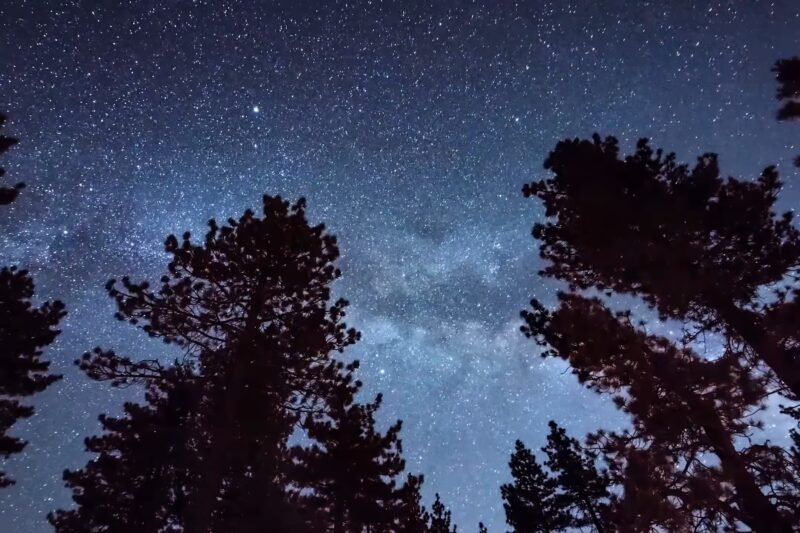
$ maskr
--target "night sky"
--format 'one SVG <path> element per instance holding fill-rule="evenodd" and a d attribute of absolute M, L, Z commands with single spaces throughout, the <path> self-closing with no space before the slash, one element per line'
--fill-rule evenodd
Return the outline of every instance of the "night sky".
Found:
<path fill-rule="evenodd" d="M 324 222 L 340 238 L 343 276 L 335 291 L 352 302 L 348 322 L 362 331 L 364 340 L 346 354 L 361 359 L 367 394 L 384 391 L 383 425 L 402 417 L 404 448 L 411 472 L 424 472 L 426 504 L 439 491 L 462 531 L 475 531 L 481 519 L 496 533 L 505 529 L 499 487 L 508 477 L 507 462 L 516 437 L 535 448 L 543 443 L 548 419 L 556 419 L 575 435 L 624 422 L 607 400 L 582 389 L 563 363 L 539 358 L 536 347 L 519 332 L 519 312 L 533 295 L 552 302 L 557 285 L 537 278 L 539 262 L 529 228 L 543 214 L 536 201 L 522 198 L 522 183 L 543 177 L 542 161 L 558 139 L 599 133 L 618 135 L 626 152 L 643 135 L 689 162 L 705 151 L 719 152 L 724 172 L 754 178 L 765 165 L 777 162 L 787 181 L 781 207 L 800 202 L 800 189 L 789 159 L 800 151 L 800 126 L 775 122 L 773 61 L 800 53 L 800 4 L 795 0 L 768 2 L 501 1 L 420 3 L 412 1 L 288 2 L 167 0 L 132 2 L 5 0 L 0 3 L 0 110 L 10 115 L 8 131 L 22 140 L 3 161 L 11 180 L 29 184 L 18 202 L 2 212 L 2 264 L 21 264 L 34 272 L 39 297 L 64 299 L 70 311 L 59 340 L 46 352 L 63 379 L 36 398 L 37 415 L 17 426 L 15 433 L 31 440 L 26 452 L 9 460 L 7 470 L 20 481 L 0 494 L 0 531 L 47 532 L 46 512 L 70 504 L 60 471 L 84 465 L 83 438 L 97 432 L 100 412 L 119 413 L 122 402 L 139 394 L 87 380 L 70 362 L 97 344 L 139 358 L 173 354 L 129 325 L 117 323 L 102 286 L 110 276 L 156 280 L 165 267 L 164 236 L 189 229 L 200 235 L 208 218 L 238 217 L 246 207 L 259 207 L 262 193 L 308 198 L 311 221 Z"/>

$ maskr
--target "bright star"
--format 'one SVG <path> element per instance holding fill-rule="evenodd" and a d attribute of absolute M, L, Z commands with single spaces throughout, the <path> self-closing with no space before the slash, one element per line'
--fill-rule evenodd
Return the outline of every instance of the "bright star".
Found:
<path fill-rule="evenodd" d="M 259 106 L 253 106 L 252 111 L 255 113 L 259 113 L 260 111 L 260 110 Z"/>

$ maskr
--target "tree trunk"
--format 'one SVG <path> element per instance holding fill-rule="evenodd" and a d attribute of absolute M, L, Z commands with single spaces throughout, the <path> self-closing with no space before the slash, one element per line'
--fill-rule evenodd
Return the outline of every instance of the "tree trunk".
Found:
<path fill-rule="evenodd" d="M 800 399 L 800 364 L 796 363 L 792 355 L 780 345 L 771 333 L 765 327 L 763 317 L 752 311 L 741 309 L 731 302 L 716 303 L 711 306 L 730 329 L 741 337 L 773 371 L 794 395 L 796 399 Z"/>
<path fill-rule="evenodd" d="M 735 489 L 736 498 L 743 515 L 740 519 L 756 533 L 792 533 L 792 528 L 787 518 L 780 513 L 770 499 L 762 492 L 733 443 L 733 438 L 728 428 L 723 425 L 713 404 L 687 386 L 678 392 L 688 408 L 687 415 L 695 426 L 703 430 L 713 451 L 720 461 L 722 472 Z M 673 375 L 669 365 L 655 365 L 654 372 L 665 382 L 675 381 L 679 376 Z"/>
<path fill-rule="evenodd" d="M 224 476 L 230 462 L 226 455 L 230 453 L 234 443 L 235 422 L 238 417 L 238 406 L 247 370 L 245 356 L 259 324 L 258 317 L 263 306 L 261 296 L 263 285 L 259 284 L 253 296 L 252 304 L 245 321 L 245 326 L 241 338 L 232 354 L 230 373 L 226 380 L 222 411 L 216 414 L 209 445 L 209 453 L 199 474 L 199 479 L 193 503 L 190 508 L 186 526 L 186 533 L 212 533 L 213 514 Z"/>
<path fill-rule="evenodd" d="M 787 518 L 781 515 L 771 501 L 762 491 L 747 468 L 741 456 L 732 443 L 731 435 L 721 423 L 715 409 L 708 402 L 691 391 L 687 391 L 687 403 L 692 411 L 698 415 L 699 424 L 705 433 L 714 452 L 718 456 L 723 472 L 735 488 L 737 498 L 744 516 L 741 520 L 756 533 L 792 533 L 792 528 Z"/>
<path fill-rule="evenodd" d="M 595 509 L 591 501 L 583 494 L 581 494 L 581 498 L 583 501 L 587 511 L 595 528 L 597 533 L 604 533 L 605 530 Z M 580 492 L 583 493 L 583 491 Z"/>

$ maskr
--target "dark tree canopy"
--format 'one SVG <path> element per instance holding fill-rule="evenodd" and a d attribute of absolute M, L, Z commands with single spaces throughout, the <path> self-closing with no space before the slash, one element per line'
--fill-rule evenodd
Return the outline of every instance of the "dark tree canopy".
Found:
<path fill-rule="evenodd" d="M 427 514 L 422 502 L 420 490 L 424 480 L 424 476 L 420 475 L 413 475 L 409 474 L 400 492 L 401 500 L 401 511 L 396 528 L 397 533 L 427 533 L 428 529 L 427 519 Z"/>
<path fill-rule="evenodd" d="M 513 483 L 501 485 L 501 490 L 507 522 L 513 529 L 513 533 L 546 533 L 566 530 L 570 524 L 570 516 L 565 507 L 564 502 L 558 493 L 558 481 L 547 473 L 531 451 L 518 439 L 515 444 L 515 450 L 509 462 Z"/>
<path fill-rule="evenodd" d="M 732 527 L 739 522 L 747 524 L 755 531 L 791 531 L 789 518 L 800 503 L 800 494 L 794 491 L 780 464 L 787 461 L 785 450 L 766 444 L 745 445 L 753 431 L 761 425 L 751 414 L 761 406 L 765 393 L 765 380 L 752 372 L 744 356 L 733 348 L 715 360 L 702 359 L 688 347 L 679 347 L 667 339 L 638 330 L 632 321 L 630 312 L 611 313 L 599 299 L 561 293 L 559 306 L 553 313 L 534 300 L 532 311 L 523 313 L 526 323 L 524 331 L 547 349 L 543 355 L 567 359 L 579 380 L 598 392 L 612 395 L 617 406 L 630 415 L 633 428 L 619 433 L 598 433 L 590 438 L 590 444 L 601 449 L 610 465 L 611 479 L 625 491 L 613 510 L 615 524 L 639 524 L 640 529 L 658 526 L 671 529 L 689 527 L 712 531 L 721 523 Z M 720 465 L 708 466 L 706 459 L 713 454 Z"/>
<path fill-rule="evenodd" d="M 99 418 L 105 434 L 86 439 L 86 450 L 99 455 L 81 470 L 65 472 L 66 485 L 73 490 L 73 499 L 78 508 L 71 510 L 59 510 L 49 517 L 58 532 L 69 533 L 109 531 L 121 532 L 180 531 L 192 492 L 190 488 L 194 481 L 191 473 L 199 467 L 196 454 L 200 441 L 192 432 L 197 426 L 192 384 L 176 370 L 164 373 L 163 379 L 149 383 L 145 404 L 125 403 L 123 417 L 114 418 L 103 415 Z"/>
<path fill-rule="evenodd" d="M 120 286 L 112 280 L 107 286 L 118 307 L 117 318 L 139 325 L 147 334 L 182 348 L 183 357 L 168 365 L 156 360 L 127 358 L 98 348 L 75 361 L 91 378 L 123 386 L 142 382 L 147 389 L 145 404 L 127 404 L 122 418 L 101 417 L 104 435 L 87 439 L 87 449 L 99 455 L 82 470 L 64 473 L 78 507 L 49 516 L 57 531 L 191 531 L 249 531 L 424 532 L 427 518 L 419 502 L 420 477 L 410 476 L 402 487 L 396 482 L 404 468 L 398 422 L 382 434 L 374 425 L 381 398 L 364 405 L 353 400 L 362 385 L 352 377 L 359 363 L 344 364 L 333 356 L 358 339 L 359 334 L 344 324 L 346 301 L 330 302 L 330 285 L 340 274 L 334 263 L 339 254 L 335 238 L 306 220 L 304 200 L 293 204 L 265 195 L 261 219 L 250 211 L 220 227 L 213 219 L 203 244 L 193 244 L 190 234 L 166 239 L 166 249 L 173 257 L 157 291 L 124 277 Z M 299 433 L 303 445 L 290 446 L 288 439 Z"/>
<path fill-rule="evenodd" d="M 34 287 L 32 279 L 25 270 L 19 270 L 14 267 L 3 267 L 0 271 L 0 344 L 3 348 L 0 354 L 0 455 L 6 458 L 23 450 L 26 442 L 7 433 L 17 420 L 32 416 L 34 407 L 22 403 L 22 399 L 42 391 L 62 376 L 48 374 L 50 363 L 42 359 L 43 348 L 53 342 L 59 332 L 56 327 L 65 314 L 64 305 L 58 301 L 44 303 L 37 307 L 32 302 Z M 4 472 L 0 472 L 0 487 L 14 483 Z"/>
<path fill-rule="evenodd" d="M 782 105 L 777 114 L 778 120 L 789 120 L 800 119 L 800 57 L 796 56 L 788 59 L 784 59 L 777 61 L 773 69 L 779 86 L 777 91 L 776 98 L 780 101 Z"/>
<path fill-rule="evenodd" d="M 435 500 L 432 505 L 430 513 L 427 514 L 428 521 L 427 528 L 427 533 L 457 533 L 457 527 L 452 524 L 452 520 L 451 513 L 442 502 L 438 493 L 435 496 Z"/>
<path fill-rule="evenodd" d="M 13 266 L 0 268 L 0 344 L 3 348 L 0 354 L 0 456 L 6 458 L 23 450 L 26 442 L 7 433 L 19 419 L 31 417 L 35 408 L 22 403 L 22 399 L 42 391 L 55 381 L 59 380 L 60 376 L 47 373 L 50 363 L 42 359 L 43 348 L 51 344 L 60 332 L 57 328 L 60 321 L 66 314 L 64 305 L 59 301 L 46 302 L 36 306 L 32 301 L 35 290 L 33 280 L 27 271 Z M 14 201 L 23 187 L 21 183 L 12 187 L 0 186 L 0 205 L 6 205 Z M 0 156 L 17 143 L 17 139 L 0 134 Z M 0 471 L 0 487 L 6 487 L 14 482 L 5 472 Z M 0 129 L 5 125 L 6 117 L 0 113 Z M 0 177 L 4 176 L 5 170 L 0 166 Z"/>
<path fill-rule="evenodd" d="M 521 441 L 517 441 L 509 465 L 514 483 L 502 485 L 501 490 L 507 522 L 514 528 L 512 533 L 527 533 L 565 531 L 588 526 L 598 533 L 608 530 L 609 479 L 607 475 L 596 468 L 597 455 L 581 446 L 578 441 L 568 436 L 563 428 L 551 420 L 547 444 L 542 450 L 546 455 L 545 468 L 539 464 L 535 456 Z"/>
<path fill-rule="evenodd" d="M 543 200 L 547 222 L 534 225 L 533 235 L 541 241 L 540 255 L 550 263 L 541 274 L 567 281 L 573 290 L 592 288 L 641 296 L 666 318 L 692 321 L 705 330 L 721 331 L 745 342 L 791 392 L 800 399 L 797 322 L 800 312 L 795 284 L 800 269 L 800 233 L 793 224 L 791 212 L 778 215 L 773 208 L 782 184 L 774 168 L 768 167 L 754 182 L 721 177 L 715 154 L 704 154 L 693 168 L 676 163 L 675 155 L 652 149 L 646 140 L 640 140 L 633 155 L 620 158 L 618 140 L 595 135 L 592 140 L 568 140 L 560 142 L 544 163 L 554 176 L 525 186 L 524 194 Z"/>
<path fill-rule="evenodd" d="M 782 121 L 789 120 L 800 120 L 800 56 L 796 56 L 788 59 L 784 59 L 777 61 L 773 69 L 778 83 L 778 88 L 776 96 L 781 105 L 777 113 L 777 118 Z M 796 166 L 800 168 L 800 156 L 797 156 L 794 161 Z"/>
<path fill-rule="evenodd" d="M 20 182 L 10 187 L 5 185 L 0 185 L 0 205 L 7 205 L 13 202 L 18 197 L 20 190 L 26 187 L 24 183 Z M 0 155 L 4 154 L 12 147 L 18 143 L 18 139 L 0 133 Z M 0 130 L 2 130 L 7 120 L 6 115 L 0 113 Z M 6 172 L 4 168 L 0 166 L 0 178 L 4 177 Z"/>
<path fill-rule="evenodd" d="M 396 480 L 405 468 L 405 462 L 401 456 L 402 448 L 399 436 L 401 424 L 398 420 L 384 435 L 375 429 L 375 415 L 383 400 L 380 394 L 373 403 L 367 404 L 352 403 L 350 398 L 334 398 L 330 403 L 329 418 L 322 420 L 310 420 L 306 423 L 307 435 L 318 443 L 308 447 L 297 446 L 294 450 L 298 465 L 298 474 L 294 480 L 302 487 L 311 489 L 310 504 L 321 512 L 324 524 L 320 530 L 336 532 L 389 531 L 395 530 L 405 513 L 403 489 L 396 485 Z"/>
<path fill-rule="evenodd" d="M 547 456 L 545 464 L 555 476 L 561 492 L 561 499 L 570 515 L 571 526 L 579 528 L 587 526 L 593 527 L 597 533 L 602 533 L 606 529 L 603 525 L 606 521 L 609 494 L 608 490 L 609 480 L 606 474 L 596 469 L 597 455 L 583 448 L 577 440 L 568 436 L 565 429 L 550 420 L 547 444 L 543 449 Z"/>

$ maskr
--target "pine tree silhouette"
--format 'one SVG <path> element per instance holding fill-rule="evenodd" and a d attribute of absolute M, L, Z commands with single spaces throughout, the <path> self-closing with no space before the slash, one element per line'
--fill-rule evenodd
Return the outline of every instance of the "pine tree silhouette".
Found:
<path fill-rule="evenodd" d="M 606 530 L 604 526 L 607 503 L 609 496 L 608 489 L 609 481 L 607 475 L 598 471 L 595 465 L 597 459 L 596 455 L 586 450 L 574 439 L 568 436 L 565 430 L 551 420 L 549 424 L 550 432 L 547 439 L 547 444 L 543 449 L 548 458 L 545 464 L 555 475 L 561 493 L 560 497 L 571 517 L 571 527 L 580 528 L 591 525 L 597 533 L 602 533 Z"/>
<path fill-rule="evenodd" d="M 779 85 L 776 96 L 778 100 L 782 104 L 777 113 L 778 120 L 783 121 L 800 119 L 800 57 L 796 56 L 788 59 L 784 59 L 777 61 L 773 69 L 775 73 Z M 800 167 L 800 156 L 797 156 L 794 161 L 795 165 Z"/>
<path fill-rule="evenodd" d="M 576 440 L 568 437 L 564 429 L 551 420 L 547 444 L 543 449 L 547 457 L 545 464 L 549 472 L 540 465 L 535 456 L 521 441 L 517 441 L 509 464 L 514 483 L 500 486 L 507 520 L 516 533 L 563 531 L 590 526 L 597 532 L 605 532 L 610 495 L 608 491 L 609 480 L 606 474 L 597 470 L 595 464 L 598 456 L 582 447 Z"/>
<path fill-rule="evenodd" d="M 800 501 L 800 494 L 791 494 L 783 475 L 765 456 L 783 455 L 783 450 L 766 444 L 738 447 L 761 424 L 752 418 L 752 410 L 760 406 L 765 396 L 765 380 L 752 372 L 743 355 L 732 347 L 716 360 L 705 360 L 688 348 L 677 347 L 667 339 L 639 331 L 632 323 L 630 312 L 611 313 L 598 298 L 588 298 L 575 294 L 560 294 L 560 308 L 550 312 L 534 300 L 532 312 L 523 312 L 526 323 L 524 331 L 546 349 L 543 355 L 559 357 L 568 361 L 579 380 L 595 391 L 613 395 L 616 405 L 631 416 L 634 429 L 620 433 L 600 433 L 592 437 L 590 444 L 603 449 L 616 482 L 626 489 L 622 502 L 616 506 L 616 524 L 637 523 L 639 528 L 655 525 L 672 529 L 686 527 L 681 518 L 694 520 L 688 526 L 725 520 L 731 527 L 742 521 L 755 531 L 791 531 L 789 515 Z M 787 489 L 787 499 L 777 500 L 771 496 L 775 485 Z M 701 460 L 713 454 L 719 462 L 719 467 L 710 467 Z"/>
<path fill-rule="evenodd" d="M 538 197 L 544 203 L 547 222 L 534 225 L 533 235 L 541 241 L 540 256 L 550 263 L 541 274 L 567 281 L 571 289 L 593 288 L 641 296 L 665 318 L 691 321 L 701 328 L 696 334 L 721 331 L 748 344 L 757 356 L 772 369 L 779 382 L 794 398 L 800 398 L 800 365 L 798 361 L 798 331 L 796 327 L 800 314 L 796 288 L 784 285 L 800 264 L 800 233 L 793 224 L 791 212 L 778 216 L 773 210 L 781 184 L 774 167 L 768 167 L 755 182 L 721 177 L 715 154 L 704 154 L 693 168 L 676 163 L 675 155 L 653 150 L 645 139 L 639 142 L 634 154 L 620 159 L 617 139 L 594 136 L 592 140 L 568 140 L 560 142 L 544 163 L 554 176 L 525 186 L 524 195 Z"/>
<path fill-rule="evenodd" d="M 10 187 L 4 185 L 0 187 L 0 205 L 7 205 L 15 201 L 21 190 L 26 186 L 22 181 Z M 18 139 L 0 133 L 0 155 L 4 154 L 12 147 L 18 143 Z M 0 131 L 4 128 L 8 117 L 0 112 Z M 0 167 L 0 178 L 4 177 L 6 172 L 4 168 Z"/>
<path fill-rule="evenodd" d="M 396 479 L 404 469 L 405 463 L 401 456 L 402 449 L 399 434 L 401 425 L 399 421 L 382 434 L 375 430 L 375 414 L 382 402 L 380 394 L 371 404 L 352 403 L 351 395 L 329 401 L 331 408 L 326 418 L 319 420 L 310 419 L 306 423 L 308 436 L 319 443 L 308 448 L 295 447 L 299 473 L 295 478 L 299 485 L 312 489 L 311 506 L 323 511 L 326 524 L 319 530 L 340 533 L 360 533 L 364 531 L 391 531 L 398 524 L 403 513 L 403 493 L 401 487 L 396 487 Z"/>
<path fill-rule="evenodd" d="M 428 519 L 428 533 L 457 533 L 457 527 L 452 524 L 451 512 L 449 511 L 441 501 L 438 492 L 435 496 L 435 500 L 427 517 Z"/>
<path fill-rule="evenodd" d="M 782 120 L 795 119 L 800 118 L 800 57 L 778 60 L 773 68 L 779 85 L 776 97 L 783 104 L 781 108 L 778 112 L 778 119 Z"/>
<path fill-rule="evenodd" d="M 166 240 L 166 249 L 173 257 L 157 291 L 123 278 L 121 285 L 112 280 L 107 286 L 118 307 L 117 318 L 139 325 L 147 334 L 180 347 L 185 355 L 170 366 L 154 360 L 136 360 L 97 348 L 76 362 L 93 379 L 110 381 L 116 387 L 144 382 L 148 388 L 147 406 L 129 405 L 122 419 L 102 418 L 106 434 L 87 441 L 87 448 L 101 455 L 82 470 L 64 474 L 78 508 L 55 513 L 49 517 L 58 531 L 106 531 L 117 523 L 138 523 L 131 513 L 147 516 L 152 527 L 201 532 L 218 531 L 317 530 L 319 515 L 307 508 L 307 494 L 293 489 L 293 466 L 288 439 L 296 428 L 306 426 L 321 431 L 320 420 L 331 415 L 332 406 L 350 406 L 359 385 L 351 376 L 358 363 L 344 364 L 332 356 L 358 339 L 358 333 L 343 323 L 346 302 L 342 299 L 329 306 L 330 284 L 341 274 L 334 264 L 339 254 L 334 237 L 306 222 L 304 200 L 293 204 L 265 195 L 262 219 L 249 212 L 221 227 L 213 219 L 203 244 L 194 244 L 187 232 L 180 243 L 173 235 Z M 151 458 L 143 433 L 173 439 L 174 454 Z M 376 405 L 346 413 L 345 422 L 371 417 Z M 152 482 L 157 487 L 141 489 L 152 497 L 139 499 L 134 493 Z M 392 446 L 397 432 L 390 429 L 387 445 Z M 116 509 L 112 518 L 104 510 Z M 132 477 L 141 483 L 125 483 Z"/>
<path fill-rule="evenodd" d="M 424 507 L 421 502 L 421 498 L 420 489 L 424 480 L 423 476 L 408 475 L 407 479 L 400 492 L 401 500 L 401 504 L 396 531 L 399 533 L 427 533 L 428 529 L 428 517 Z"/>
<path fill-rule="evenodd" d="M 567 511 L 565 502 L 557 492 L 558 482 L 544 470 L 531 450 L 527 448 L 521 441 L 517 440 L 509 465 L 514 483 L 501 485 L 501 490 L 507 522 L 513 529 L 513 533 L 546 533 L 566 530 L 571 524 L 570 516 Z"/>
<path fill-rule="evenodd" d="M 102 415 L 100 419 L 104 432 L 103 436 L 86 438 L 86 450 L 99 455 L 83 469 L 65 473 L 66 486 L 72 489 L 76 509 L 56 511 L 48 517 L 58 532 L 66 533 L 111 531 L 122 532 L 181 531 L 193 484 L 192 474 L 199 466 L 195 453 L 202 439 L 193 431 L 197 425 L 193 381 L 184 374 L 189 370 L 177 367 L 164 372 L 161 379 L 148 383 L 145 405 L 126 403 L 124 407 L 125 415 L 117 418 Z"/>
<path fill-rule="evenodd" d="M 12 426 L 20 419 L 33 416 L 34 407 L 22 403 L 23 399 L 42 391 L 62 376 L 47 373 L 50 363 L 42 359 L 42 349 L 52 343 L 60 331 L 56 328 L 66 313 L 63 303 L 59 301 L 45 302 L 37 307 L 31 302 L 35 292 L 33 280 L 26 270 L 21 270 L 14 266 L 0 268 L 0 344 L 4 347 L 0 357 L 0 456 L 7 458 L 23 450 L 27 442 L 8 434 Z M 11 204 L 25 185 L 20 183 L 12 187 L 0 186 L 0 205 Z M 0 156 L 17 143 L 17 139 L 0 134 Z M 15 482 L 4 472 L 0 470 L 0 487 L 7 487 Z M 0 129 L 5 125 L 6 117 L 0 113 Z M 5 176 L 5 170 L 0 166 L 0 177 Z"/>

